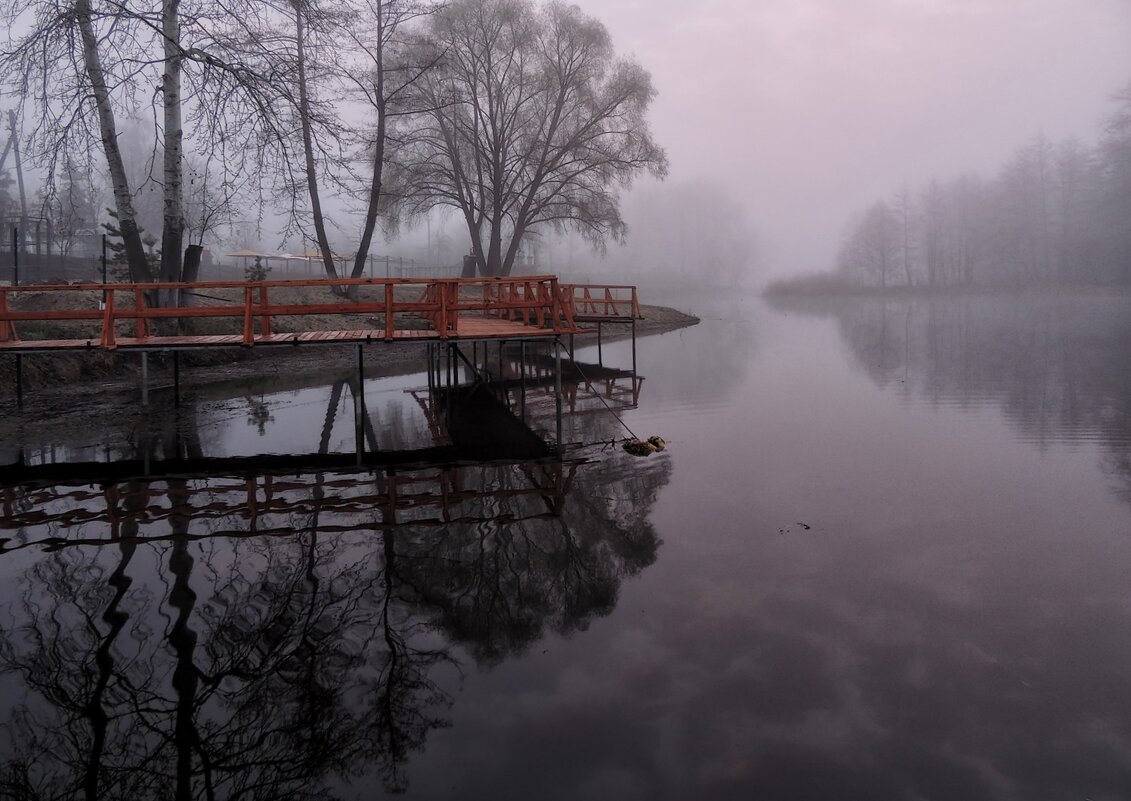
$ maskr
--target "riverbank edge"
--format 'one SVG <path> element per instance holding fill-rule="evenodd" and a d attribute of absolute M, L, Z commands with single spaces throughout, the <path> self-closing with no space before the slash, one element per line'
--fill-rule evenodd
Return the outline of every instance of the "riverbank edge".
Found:
<path fill-rule="evenodd" d="M 785 279 L 771 283 L 760 292 L 761 297 L 769 302 L 803 300 L 871 299 L 878 300 L 915 300 L 989 298 L 1037 299 L 1055 297 L 1060 298 L 1131 297 L 1131 287 L 1077 284 L 1071 285 L 1043 284 L 1024 286 L 990 285 L 897 285 L 884 287 L 845 283 L 837 280 L 825 280 L 822 275 L 820 280 L 809 280 L 809 276 L 793 280 Z"/>

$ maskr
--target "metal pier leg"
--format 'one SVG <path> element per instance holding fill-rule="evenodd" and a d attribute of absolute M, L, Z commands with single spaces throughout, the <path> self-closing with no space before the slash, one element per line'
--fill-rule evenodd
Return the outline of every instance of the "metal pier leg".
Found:
<path fill-rule="evenodd" d="M 173 369 L 174 391 L 174 401 L 175 407 L 180 407 L 180 379 L 179 356 L 179 350 L 173 350 Z"/>
<path fill-rule="evenodd" d="M 506 377 L 504 373 L 504 366 L 503 353 L 505 344 L 505 340 L 499 340 L 497 344 L 497 379 L 500 387 L 499 391 L 505 404 L 510 408 L 510 396 L 506 381 Z"/>
<path fill-rule="evenodd" d="M 555 395 L 557 448 L 560 456 L 562 452 L 562 381 L 561 358 L 561 344 L 559 340 L 555 338 Z"/>
<path fill-rule="evenodd" d="M 520 400 L 521 418 L 526 423 L 526 340 L 521 340 L 520 367 Z"/>
<path fill-rule="evenodd" d="M 355 427 L 355 444 L 356 464 L 361 466 L 365 451 L 364 428 L 364 367 L 362 346 L 358 343 L 356 350 L 357 375 L 353 390 L 354 423 Z"/>
<path fill-rule="evenodd" d="M 142 351 L 141 356 L 141 406 L 148 406 L 148 351 Z"/>
<path fill-rule="evenodd" d="M 603 366 L 602 339 L 602 325 L 601 321 L 597 321 L 597 333 L 598 355 L 598 362 L 600 366 Z"/>
<path fill-rule="evenodd" d="M 636 339 L 636 321 L 633 317 L 632 324 L 632 334 L 631 338 L 632 346 L 632 372 L 635 377 L 637 370 Z"/>
<path fill-rule="evenodd" d="M 23 405 L 23 389 L 22 366 L 22 354 L 15 354 L 16 390 L 17 407 L 22 409 Z"/>
<path fill-rule="evenodd" d="M 138 439 L 138 448 L 142 451 L 143 473 L 144 477 L 150 475 L 150 469 L 152 453 L 152 437 L 149 431 L 147 430 L 140 433 Z"/>

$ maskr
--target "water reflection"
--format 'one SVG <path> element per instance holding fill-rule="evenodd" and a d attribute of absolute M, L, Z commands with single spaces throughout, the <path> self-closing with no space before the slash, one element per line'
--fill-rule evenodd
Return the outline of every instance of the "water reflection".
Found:
<path fill-rule="evenodd" d="M 5 691 L 0 709 L 0 795 L 25 798 L 352 798 L 373 777 L 390 793 L 406 789 L 408 761 L 435 729 L 449 725 L 461 672 L 468 663 L 489 666 L 522 653 L 547 632 L 574 633 L 614 608 L 621 583 L 654 562 L 660 543 L 646 516 L 671 469 L 664 455 L 639 462 L 616 450 L 585 460 L 511 459 L 489 464 L 455 464 L 433 458 L 450 452 L 433 441 L 403 459 L 382 450 L 369 414 L 359 428 L 373 462 L 356 466 L 328 447 L 345 384 L 331 386 L 316 453 L 260 457 L 210 456 L 193 406 L 135 440 L 133 452 L 107 462 L 10 466 L 4 491 L 0 656 Z M 608 440 L 614 421 L 593 416 L 585 424 Z M 270 403 L 254 413 L 254 426 L 271 418 Z M 63 484 L 47 478 L 71 470 Z"/>
<path fill-rule="evenodd" d="M 857 364 L 880 386 L 892 388 L 911 399 L 925 399 L 932 403 L 965 406 L 989 403 L 997 404 L 1025 438 L 1043 445 L 1054 441 L 1095 439 L 1122 448 L 1131 443 L 1131 378 L 1123 367 L 1125 345 L 1131 335 L 1131 300 L 1101 296 L 1068 298 L 967 297 L 930 300 L 849 300 L 791 303 L 788 308 L 833 317 Z"/>

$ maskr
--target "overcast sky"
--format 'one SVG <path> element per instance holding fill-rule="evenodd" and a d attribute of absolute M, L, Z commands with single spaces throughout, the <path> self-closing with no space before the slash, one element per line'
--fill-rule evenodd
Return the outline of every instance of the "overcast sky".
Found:
<path fill-rule="evenodd" d="M 580 7 L 607 24 L 618 54 L 633 56 L 650 71 L 659 93 L 651 115 L 654 133 L 669 152 L 672 182 L 706 178 L 725 184 L 746 200 L 774 274 L 829 268 L 848 215 L 909 181 L 914 185 L 934 177 L 947 179 L 969 170 L 990 176 L 1016 149 L 1041 131 L 1055 139 L 1074 135 L 1092 142 L 1113 92 L 1131 80 L 1131 0 L 575 0 Z"/>

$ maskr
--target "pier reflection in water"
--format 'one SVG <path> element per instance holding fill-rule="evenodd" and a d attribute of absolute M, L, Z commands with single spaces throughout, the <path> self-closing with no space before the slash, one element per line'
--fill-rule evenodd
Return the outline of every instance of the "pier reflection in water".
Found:
<path fill-rule="evenodd" d="M 383 427 L 362 416 L 363 453 L 333 453 L 331 435 L 348 381 L 330 388 L 316 453 L 280 456 L 208 455 L 207 412 L 190 406 L 137 436 L 134 452 L 108 461 L 42 465 L 46 449 L 28 449 L 24 462 L 4 468 L 0 664 L 1 794 L 17 797 L 149 798 L 318 798 L 355 796 L 377 779 L 388 792 L 405 789 L 410 755 L 424 746 L 431 731 L 449 724 L 460 680 L 470 665 L 489 666 L 524 652 L 547 632 L 573 633 L 614 609 L 621 581 L 653 563 L 660 543 L 646 516 L 671 467 L 662 456 L 624 468 L 629 457 L 618 450 L 591 449 L 573 458 L 526 454 L 535 439 L 512 436 L 491 464 L 458 462 L 482 443 L 461 441 L 458 425 L 473 430 L 481 393 L 506 398 L 505 386 L 399 394 L 427 415 L 387 415 Z M 597 439 L 616 437 L 615 419 L 593 415 L 584 424 Z M 387 437 L 419 446 L 395 451 L 381 448 L 380 429 L 402 427 Z M 528 413 L 539 405 L 538 379 L 529 377 Z M 266 396 L 251 424 L 271 418 L 271 398 Z M 574 386 L 579 409 L 595 389 Z"/>

